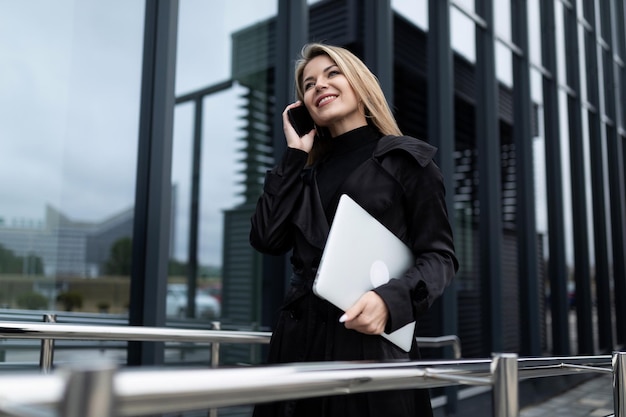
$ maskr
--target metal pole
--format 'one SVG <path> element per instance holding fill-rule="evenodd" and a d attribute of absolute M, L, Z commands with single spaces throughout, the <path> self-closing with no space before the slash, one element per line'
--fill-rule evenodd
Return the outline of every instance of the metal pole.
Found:
<path fill-rule="evenodd" d="M 518 384 L 519 386 L 518 373 L 518 358 L 517 354 L 509 353 L 495 354 L 492 361 L 491 370 L 493 377 L 493 413 L 494 417 L 518 417 L 519 413 Z"/>
<path fill-rule="evenodd" d="M 613 370 L 613 385 L 614 407 L 615 417 L 626 417 L 626 352 L 614 352 L 612 360 Z"/>
<path fill-rule="evenodd" d="M 41 339 L 40 362 L 40 368 L 42 371 L 42 373 L 50 373 L 53 365 L 54 353 L 54 339 Z M 43 322 L 50 323 L 56 323 L 56 314 L 44 314 L 43 317 Z"/>
<path fill-rule="evenodd" d="M 113 386 L 113 380 L 115 372 L 115 365 L 104 363 L 85 369 L 70 369 L 66 387 L 62 400 L 60 404 L 59 414 L 65 417 L 113 417 L 115 415 L 115 402 Z"/>
<path fill-rule="evenodd" d="M 212 342 L 211 347 L 211 367 L 216 369 L 219 365 L 219 358 L 220 343 L 218 342 Z M 218 321 L 213 321 L 212 324 L 213 330 L 221 330 L 221 323 Z"/>
<path fill-rule="evenodd" d="M 219 368 L 219 358 L 220 342 L 213 342 L 211 345 L 211 368 Z M 209 417 L 218 417 L 218 408 L 211 408 L 209 411 Z M 213 321 L 212 324 L 213 330 L 221 330 L 221 323 L 218 321 Z"/>

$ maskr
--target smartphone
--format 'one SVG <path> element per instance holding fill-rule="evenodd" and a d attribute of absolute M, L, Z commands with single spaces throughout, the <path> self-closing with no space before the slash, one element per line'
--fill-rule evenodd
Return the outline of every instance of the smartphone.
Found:
<path fill-rule="evenodd" d="M 311 131 L 314 127 L 314 122 L 305 106 L 301 104 L 300 106 L 292 108 L 288 110 L 288 115 L 290 122 L 299 136 L 301 137 L 305 135 Z"/>

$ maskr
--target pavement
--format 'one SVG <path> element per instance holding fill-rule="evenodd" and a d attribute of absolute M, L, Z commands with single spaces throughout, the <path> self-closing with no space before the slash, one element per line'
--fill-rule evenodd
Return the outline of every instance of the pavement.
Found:
<path fill-rule="evenodd" d="M 599 417 L 612 416 L 614 413 L 612 378 L 611 373 L 593 378 L 582 383 L 557 396 L 553 397 L 541 403 L 525 407 L 520 410 L 519 417 Z"/>

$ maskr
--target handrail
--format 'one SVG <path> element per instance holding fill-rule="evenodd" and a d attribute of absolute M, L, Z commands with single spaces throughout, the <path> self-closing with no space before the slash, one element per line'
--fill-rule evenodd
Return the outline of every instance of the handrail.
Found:
<path fill-rule="evenodd" d="M 90 397 L 89 387 L 111 384 L 110 402 L 114 407 L 109 416 L 128 416 L 187 411 L 230 406 L 254 404 L 260 402 L 312 397 L 323 395 L 339 395 L 402 388 L 431 388 L 455 385 L 489 385 L 494 387 L 494 417 L 513 417 L 518 416 L 517 381 L 527 372 L 526 378 L 533 378 L 591 371 L 577 367 L 555 367 L 553 362 L 576 365 L 585 363 L 594 368 L 605 369 L 607 356 L 550 358 L 533 358 L 531 366 L 525 366 L 526 359 L 518 359 L 516 354 L 498 354 L 492 359 L 379 363 L 342 363 L 332 362 L 251 367 L 230 369 L 152 369 L 130 368 L 113 371 L 102 364 L 96 369 L 65 369 L 46 375 L 29 375 L 21 374 L 0 376 L 0 411 L 8 412 L 17 408 L 37 410 L 51 407 L 78 408 L 67 403 L 72 399 L 84 401 Z M 626 352 L 615 352 L 610 362 L 616 382 L 614 392 L 616 417 L 624 417 L 624 387 Z M 98 380 L 101 384 L 78 384 L 72 381 L 90 379 Z M 83 412 L 90 407 L 80 407 Z M 68 385 L 74 392 L 68 392 Z"/>
<path fill-rule="evenodd" d="M 197 330 L 160 327 L 130 326 L 98 326 L 78 324 L 5 322 L 0 322 L 0 338 L 33 339 L 93 340 L 107 341 L 112 340 L 139 341 L 169 342 L 226 343 L 268 343 L 271 333 L 267 332 L 208 330 Z"/>
<path fill-rule="evenodd" d="M 119 381 L 131 380 L 134 387 L 130 395 L 151 413 L 166 412 L 169 406 L 183 412 L 176 400 L 182 393 L 189 406 L 204 408 L 251 404 L 256 402 L 324 395 L 332 395 L 400 388 L 431 388 L 464 385 L 489 385 L 494 387 L 494 395 L 500 399 L 494 402 L 497 417 L 516 417 L 518 381 L 532 378 L 593 372 L 612 373 L 623 379 L 614 383 L 615 409 L 624 408 L 625 367 L 622 353 L 613 355 L 530 358 L 518 358 L 513 354 L 500 354 L 491 359 L 460 360 L 460 342 L 457 336 L 443 336 L 438 338 L 416 338 L 421 347 L 453 346 L 456 360 L 380 363 L 325 363 L 239 369 L 221 369 L 189 371 L 185 374 L 168 374 L 175 371 L 152 370 L 145 373 L 123 370 L 116 372 L 109 366 L 108 372 L 86 369 L 74 370 L 61 386 L 65 387 L 60 391 L 82 390 L 89 384 L 101 385 L 105 377 L 112 379 L 108 383 L 127 387 Z M 158 327 L 94 326 L 74 324 L 7 322 L 0 322 L 0 338 L 54 340 L 105 340 L 213 343 L 210 362 L 214 368 L 219 360 L 218 351 L 220 343 L 268 343 L 272 333 L 265 332 L 175 329 Z M 36 415 L 28 412 L 29 407 L 47 403 L 41 396 L 19 402 L 20 395 L 14 390 L 29 386 L 17 384 L 4 386 L 0 376 L 0 410 L 20 409 L 20 415 Z M 57 404 L 68 399 L 64 397 L 59 400 L 59 382 L 55 379 L 50 390 L 56 396 L 47 399 Z M 115 397 L 116 404 L 124 404 L 125 389 L 117 389 L 109 395 Z M 53 344 L 42 343 L 42 358 L 46 355 L 45 349 L 53 349 Z M 82 392 L 71 397 L 89 398 L 89 393 Z M 76 416 L 84 415 L 84 407 L 77 407 Z M 231 396 L 221 392 L 228 385 Z M 175 389 L 171 383 L 172 377 L 178 380 Z M 131 407 L 128 415 L 135 415 L 136 409 Z M 160 401 L 168 403 L 151 409 Z M 277 374 L 281 376 L 275 381 L 268 381 Z M 4 392 L 14 392 L 3 400 Z M 625 411 L 615 416 L 626 417 Z M 195 380 L 199 372 L 202 382 Z M 143 404 L 146 397 L 153 399 Z M 186 381 L 183 386 L 178 381 Z"/>
<path fill-rule="evenodd" d="M 220 322 L 213 322 L 215 330 L 180 329 L 164 327 L 119 326 L 103 325 L 64 324 L 56 323 L 56 316 L 47 314 L 44 318 L 45 323 L 11 322 L 0 322 L 0 338 L 29 339 L 41 339 L 41 345 L 40 366 L 44 372 L 49 372 L 53 367 L 54 340 L 131 341 L 180 342 L 212 343 L 210 364 L 215 368 L 219 361 L 219 343 L 258 344 L 266 344 L 270 342 L 271 332 L 235 331 L 227 331 L 219 330 Z M 452 346 L 455 359 L 459 359 L 461 355 L 460 339 L 455 335 L 436 337 L 421 337 L 415 338 L 421 347 L 430 348 Z"/>
<path fill-rule="evenodd" d="M 54 340 L 131 341 L 176 342 L 212 343 L 210 362 L 212 367 L 216 367 L 219 361 L 219 343 L 256 344 L 268 344 L 272 333 L 266 332 L 182 329 L 160 327 L 91 325 L 75 324 L 62 324 L 53 322 L 53 318 L 49 316 L 44 316 L 45 320 L 52 322 L 38 323 L 10 322 L 0 322 L 0 338 L 9 339 L 42 339 L 40 359 L 40 366 L 43 372 L 50 372 L 53 366 Z M 219 328 L 219 323 L 215 323 L 215 327 Z"/>

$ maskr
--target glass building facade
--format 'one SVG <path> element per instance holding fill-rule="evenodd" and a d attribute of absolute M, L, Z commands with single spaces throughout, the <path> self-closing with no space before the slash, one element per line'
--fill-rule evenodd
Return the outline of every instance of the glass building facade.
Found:
<path fill-rule="evenodd" d="M 378 77 L 403 132 L 438 146 L 437 162 L 445 175 L 448 205 L 461 267 L 456 279 L 420 325 L 420 336 L 459 335 L 465 357 L 485 357 L 496 351 L 535 355 L 600 354 L 624 346 L 626 335 L 626 211 L 624 173 L 626 129 L 626 0 L 297 0 L 54 0 L 0 1 L 0 150 L 0 303 L 2 319 L 48 312 L 147 326 L 182 325 L 209 329 L 217 319 L 223 328 L 270 330 L 290 274 L 287 257 L 261 256 L 248 246 L 249 221 L 266 172 L 286 149 L 279 114 L 293 99 L 293 64 L 303 44 L 314 40 L 345 46 L 360 56 Z M 130 343 L 124 358 L 132 366 L 167 363 L 163 346 L 153 343 Z M 261 362 L 262 354 L 254 347 L 222 347 L 224 363 Z M 447 357 L 450 351 L 424 352 L 426 357 Z M 206 314 L 208 302 L 218 301 L 220 309 Z"/>

